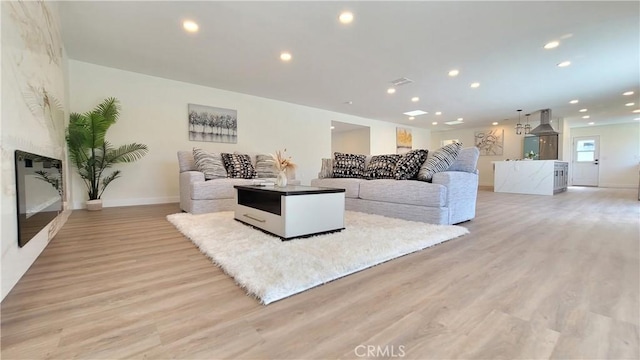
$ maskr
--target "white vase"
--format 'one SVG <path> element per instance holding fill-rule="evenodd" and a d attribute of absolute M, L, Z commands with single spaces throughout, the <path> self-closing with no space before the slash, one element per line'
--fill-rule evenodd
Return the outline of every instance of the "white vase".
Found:
<path fill-rule="evenodd" d="M 96 199 L 98 200 L 88 200 L 86 203 L 86 207 L 88 211 L 97 211 L 102 210 L 102 200 L 100 199 Z"/>
<path fill-rule="evenodd" d="M 288 182 L 287 175 L 285 170 L 283 170 L 279 172 L 276 179 L 276 186 L 281 187 L 286 187 Z"/>

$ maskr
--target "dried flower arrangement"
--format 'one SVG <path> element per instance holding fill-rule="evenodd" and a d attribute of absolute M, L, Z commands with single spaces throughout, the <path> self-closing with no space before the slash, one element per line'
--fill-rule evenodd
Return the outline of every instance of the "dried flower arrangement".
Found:
<path fill-rule="evenodd" d="M 276 151 L 276 153 L 271 155 L 273 159 L 275 168 L 279 171 L 286 171 L 290 169 L 293 170 L 298 166 L 292 161 L 291 156 L 287 157 L 286 154 L 286 148 L 282 151 Z"/>

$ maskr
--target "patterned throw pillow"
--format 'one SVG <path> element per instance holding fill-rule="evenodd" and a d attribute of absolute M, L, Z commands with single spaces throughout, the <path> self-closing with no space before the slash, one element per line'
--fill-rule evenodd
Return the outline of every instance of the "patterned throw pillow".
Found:
<path fill-rule="evenodd" d="M 459 153 L 462 147 L 462 143 L 451 143 L 433 152 L 421 168 L 418 174 L 418 179 L 424 181 L 432 182 L 433 175 L 438 172 L 445 171 L 453 164 Z"/>
<path fill-rule="evenodd" d="M 322 161 L 321 170 L 319 176 L 319 178 L 332 178 L 333 176 L 333 159 L 327 158 L 323 158 Z"/>
<path fill-rule="evenodd" d="M 221 157 L 220 154 L 214 154 L 198 148 L 194 148 L 193 153 L 196 169 L 204 174 L 206 180 L 221 178 L 227 178 L 227 172 Z"/>
<path fill-rule="evenodd" d="M 258 154 L 256 157 L 256 163 L 255 170 L 258 178 L 276 178 L 278 174 L 278 170 L 275 167 L 275 163 L 271 155 Z"/>
<path fill-rule="evenodd" d="M 366 157 L 365 155 L 347 154 L 336 152 L 334 154 L 333 173 L 333 177 L 338 178 L 363 178 L 365 171 L 365 161 Z"/>
<path fill-rule="evenodd" d="M 365 175 L 369 179 L 395 179 L 395 171 L 396 165 L 401 157 L 401 155 L 395 154 L 390 154 L 388 155 L 381 155 L 373 156 L 370 161 L 367 167 Z"/>
<path fill-rule="evenodd" d="M 256 173 L 254 168 L 251 162 L 250 156 L 245 154 L 238 154 L 222 153 L 221 155 L 225 166 L 227 170 L 228 177 L 233 178 L 244 178 L 248 179 L 256 177 Z"/>
<path fill-rule="evenodd" d="M 406 180 L 415 178 L 416 175 L 420 169 L 421 166 L 426 159 L 427 158 L 428 150 L 421 149 L 417 149 L 409 152 L 403 155 L 399 160 L 394 171 L 394 175 L 395 179 L 400 180 Z"/>

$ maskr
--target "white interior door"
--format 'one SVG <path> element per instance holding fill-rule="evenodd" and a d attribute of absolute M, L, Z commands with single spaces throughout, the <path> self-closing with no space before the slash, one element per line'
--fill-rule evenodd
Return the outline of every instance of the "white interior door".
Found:
<path fill-rule="evenodd" d="M 572 184 L 576 186 L 598 186 L 599 172 L 599 136 L 587 136 L 583 137 L 574 137 L 573 142 L 573 155 L 572 168 L 573 172 L 572 179 Z"/>

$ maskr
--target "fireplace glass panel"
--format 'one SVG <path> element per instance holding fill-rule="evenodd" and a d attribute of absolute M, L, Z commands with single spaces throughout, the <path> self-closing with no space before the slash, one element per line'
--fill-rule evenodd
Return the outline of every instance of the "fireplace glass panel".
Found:
<path fill-rule="evenodd" d="M 18 231 L 18 243 L 21 248 L 56 217 L 62 209 L 62 164 L 60 160 L 22 151 L 15 150 L 15 166 Z"/>

